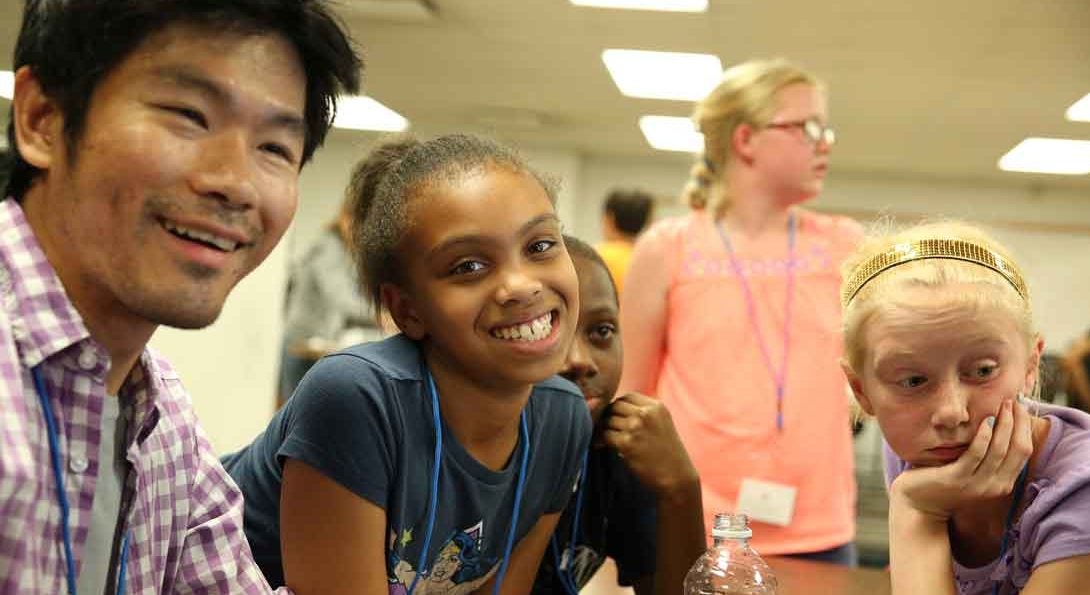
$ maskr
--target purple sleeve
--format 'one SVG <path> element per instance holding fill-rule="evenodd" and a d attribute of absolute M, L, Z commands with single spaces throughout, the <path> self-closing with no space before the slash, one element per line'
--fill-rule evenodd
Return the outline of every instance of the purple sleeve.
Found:
<path fill-rule="evenodd" d="M 185 532 L 178 575 L 173 592 L 200 593 L 226 593 L 250 595 L 267 595 L 273 592 L 254 561 L 243 531 L 243 507 L 242 494 L 218 461 L 204 432 L 194 420 L 195 448 L 190 494 L 193 505 Z M 291 593 L 287 589 L 276 592 L 280 594 Z"/>
<path fill-rule="evenodd" d="M 908 464 L 899 458 L 892 450 L 884 439 L 882 440 L 883 462 L 887 490 L 895 478 L 908 468 Z"/>
<path fill-rule="evenodd" d="M 1034 500 L 1026 511 L 1022 520 L 1024 538 L 1022 555 L 1024 564 L 1034 569 L 1049 562 L 1071 557 L 1090 554 L 1090 463 L 1080 463 L 1081 472 L 1067 474 L 1054 484 L 1042 486 L 1039 496 Z"/>

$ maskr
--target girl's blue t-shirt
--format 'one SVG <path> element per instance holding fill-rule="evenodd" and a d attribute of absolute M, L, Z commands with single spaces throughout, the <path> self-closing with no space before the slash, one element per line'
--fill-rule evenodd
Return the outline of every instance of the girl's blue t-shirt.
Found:
<path fill-rule="evenodd" d="M 400 334 L 383 341 L 356 346 L 323 358 L 309 371 L 288 403 L 278 412 L 264 433 L 245 449 L 223 458 L 225 466 L 245 495 L 245 530 L 257 562 L 274 588 L 283 584 L 279 531 L 279 507 L 283 462 L 287 457 L 304 462 L 352 492 L 384 509 L 387 515 L 387 576 L 390 594 L 405 593 L 415 578 L 425 538 L 435 441 L 431 400 L 424 377 L 423 359 L 416 343 Z M 493 472 L 469 455 L 444 424 L 437 511 L 426 561 L 427 573 L 419 579 L 414 594 L 471 592 L 489 579 L 498 569 L 506 543 L 525 436 L 521 436 L 507 467 Z M 526 535 L 543 514 L 562 512 L 576 482 L 580 460 L 590 441 L 591 421 L 583 398 L 576 385 L 555 376 L 534 387 L 526 409 L 530 448 L 523 496 L 516 531 L 516 542 Z"/>

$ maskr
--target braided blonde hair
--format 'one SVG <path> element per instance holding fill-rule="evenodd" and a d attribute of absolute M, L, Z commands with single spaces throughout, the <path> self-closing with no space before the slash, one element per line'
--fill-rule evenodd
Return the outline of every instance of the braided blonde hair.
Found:
<path fill-rule="evenodd" d="M 720 192 L 718 198 L 713 195 L 713 187 L 722 182 L 722 171 L 718 171 L 730 156 L 731 138 L 738 125 L 746 123 L 760 128 L 770 122 L 777 108 L 777 95 L 785 87 L 800 83 L 811 85 L 825 91 L 825 86 L 821 81 L 783 58 L 750 60 L 727 69 L 717 87 L 696 105 L 692 118 L 695 126 L 704 136 L 704 150 L 690 170 L 690 178 L 682 192 L 683 201 L 695 210 L 712 209 L 718 216 L 730 205 L 726 192 Z"/>

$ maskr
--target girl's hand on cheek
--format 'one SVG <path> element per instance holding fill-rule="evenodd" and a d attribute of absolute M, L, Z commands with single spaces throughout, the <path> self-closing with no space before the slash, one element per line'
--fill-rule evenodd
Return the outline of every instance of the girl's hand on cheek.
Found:
<path fill-rule="evenodd" d="M 981 423 L 973 440 L 966 451 L 957 460 L 941 466 L 916 468 L 906 471 L 896 478 L 890 488 L 891 505 L 906 505 L 938 520 L 945 521 L 959 508 L 983 500 L 1005 496 L 1011 492 L 1022 469 L 1032 454 L 1033 448 L 1030 413 L 1021 405 L 1007 399 L 1001 405 L 993 425 L 987 422 Z"/>

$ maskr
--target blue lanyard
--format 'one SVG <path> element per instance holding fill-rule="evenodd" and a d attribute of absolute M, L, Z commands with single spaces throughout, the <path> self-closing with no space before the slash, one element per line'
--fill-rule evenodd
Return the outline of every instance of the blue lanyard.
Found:
<path fill-rule="evenodd" d="M 55 488 L 61 511 L 61 528 L 66 566 L 67 595 L 76 595 L 76 575 L 69 521 L 70 507 L 64 487 L 57 424 L 40 367 L 33 367 L 31 372 L 43 411 L 43 417 L 46 424 Z M 117 594 L 122 595 L 125 589 L 127 556 L 130 534 L 126 533 L 121 544 L 117 588 Z"/>
<path fill-rule="evenodd" d="M 408 595 L 412 595 L 419 578 L 427 574 L 427 557 L 433 533 L 436 514 L 442 453 L 442 433 L 438 391 L 430 371 L 425 368 L 425 374 L 431 399 L 435 440 L 432 474 L 429 495 L 426 526 L 423 547 L 418 560 L 416 573 L 407 591 Z M 525 407 L 520 415 L 520 438 L 522 442 L 521 460 L 516 485 L 516 490 L 504 553 L 493 589 L 493 595 L 498 595 L 508 566 L 515 539 L 524 487 L 530 447 L 530 436 L 526 419 Z"/>
<path fill-rule="evenodd" d="M 738 278 L 742 288 L 748 316 L 765 364 L 774 381 L 777 400 L 776 425 L 778 431 L 782 433 L 784 426 L 783 406 L 787 374 L 791 319 L 795 278 L 795 265 L 796 221 L 793 211 L 788 217 L 788 238 L 789 244 L 788 271 L 783 332 L 783 347 L 779 371 L 773 366 L 768 347 L 758 323 L 755 301 L 752 290 L 733 249 L 731 242 L 723 224 L 719 223 L 716 227 L 728 254 L 733 271 Z"/>
<path fill-rule="evenodd" d="M 1021 471 L 1017 479 L 1014 489 L 1014 496 L 1006 518 L 1004 532 L 1001 541 L 1001 547 L 998 559 L 1001 564 L 1009 546 L 1009 536 L 1014 518 L 1022 499 L 1028 472 L 1029 465 L 1028 461 Z M 1001 583 L 997 581 L 993 586 L 993 594 L 998 595 Z"/>
<path fill-rule="evenodd" d="M 555 572 L 565 591 L 570 595 L 578 595 L 579 587 L 576 583 L 576 578 L 569 568 L 574 562 L 582 511 L 583 498 L 585 493 L 584 487 L 586 482 L 588 453 L 585 452 L 582 459 L 581 469 L 576 492 L 576 499 L 569 545 L 567 549 L 566 558 L 561 557 L 555 531 L 550 539 L 555 563 Z"/>

